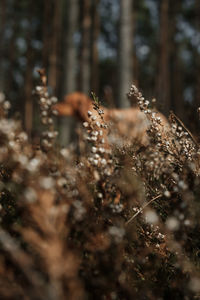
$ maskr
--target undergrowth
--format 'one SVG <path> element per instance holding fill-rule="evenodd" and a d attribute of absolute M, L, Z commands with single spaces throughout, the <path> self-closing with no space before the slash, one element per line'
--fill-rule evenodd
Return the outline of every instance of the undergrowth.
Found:
<path fill-rule="evenodd" d="M 36 300 L 75 299 L 200 299 L 200 244 L 199 233 L 200 195 L 199 162 L 200 152 L 198 144 L 193 136 L 176 116 L 172 114 L 168 124 L 163 124 L 158 114 L 151 109 L 151 103 L 143 97 L 136 87 L 132 86 L 128 95 L 137 99 L 140 108 L 149 120 L 150 124 L 148 132 L 149 142 L 148 146 L 140 145 L 138 141 L 131 145 L 125 142 L 123 147 L 105 146 L 105 135 L 109 133 L 109 125 L 104 122 L 102 109 L 95 95 L 94 108 L 98 113 L 99 119 L 89 110 L 90 122 L 83 123 L 82 146 L 79 155 L 67 148 L 60 148 L 56 141 L 57 132 L 54 128 L 53 116 L 57 113 L 53 107 L 57 100 L 48 93 L 45 74 L 41 71 L 41 85 L 36 87 L 43 128 L 39 145 L 32 144 L 18 120 L 6 117 L 11 104 L 0 94 L 0 224 L 0 299 L 32 299 Z"/>

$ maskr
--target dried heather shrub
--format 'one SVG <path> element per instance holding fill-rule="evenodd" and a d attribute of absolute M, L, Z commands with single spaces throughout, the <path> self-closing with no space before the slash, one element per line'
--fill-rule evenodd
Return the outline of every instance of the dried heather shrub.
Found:
<path fill-rule="evenodd" d="M 47 93 L 45 72 L 41 72 L 41 85 L 36 88 L 41 110 L 41 120 L 45 128 L 41 136 L 41 146 L 37 148 L 31 144 L 19 121 L 7 118 L 8 103 L 0 93 L 0 280 L 0 299 L 62 299 L 197 299 L 200 295 L 199 282 L 200 278 L 199 267 L 199 198 L 200 194 L 199 169 L 199 146 L 191 134 L 173 114 L 169 123 L 163 124 L 159 118 L 159 114 L 149 108 L 150 103 L 145 99 L 135 86 L 131 87 L 129 95 L 137 98 L 140 109 L 147 116 L 150 126 L 148 131 L 149 143 L 147 148 L 138 141 L 119 147 L 105 148 L 102 138 L 106 139 L 109 129 L 103 119 L 103 112 L 98 101 L 94 96 L 94 109 L 98 113 L 88 112 L 90 122 L 83 124 L 84 133 L 80 135 L 82 148 L 79 155 L 69 148 L 61 149 L 55 143 L 56 135 L 53 124 L 53 104 L 56 100 Z"/>

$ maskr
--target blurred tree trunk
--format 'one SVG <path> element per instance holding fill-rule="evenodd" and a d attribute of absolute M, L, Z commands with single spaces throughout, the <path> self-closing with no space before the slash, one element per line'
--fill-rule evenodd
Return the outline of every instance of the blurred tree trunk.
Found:
<path fill-rule="evenodd" d="M 29 3 L 31 4 L 27 4 L 28 8 L 28 14 L 29 25 L 27 30 L 26 39 L 27 46 L 26 59 L 26 65 L 24 90 L 25 106 L 25 128 L 28 134 L 31 135 L 33 120 L 33 101 L 32 97 L 33 81 L 33 67 L 34 63 L 33 56 L 33 50 L 31 44 L 33 36 L 32 29 L 32 23 L 33 19 L 34 9 L 32 2 Z"/>
<path fill-rule="evenodd" d="M 60 0 L 54 0 L 54 8 L 53 13 L 54 11 L 53 18 L 53 25 L 51 39 L 50 48 L 49 59 L 49 63 L 48 82 L 49 86 L 53 89 L 53 93 L 56 93 L 58 73 L 58 66 L 59 50 L 60 36 L 62 21 L 61 23 L 62 1 Z"/>
<path fill-rule="evenodd" d="M 139 87 L 139 62 L 137 57 L 135 44 L 133 42 L 133 56 L 132 60 L 133 76 L 134 74 L 133 78 L 133 81 L 135 85 Z M 136 9 L 134 7 L 132 14 L 133 15 L 132 20 L 133 25 L 132 26 L 132 34 L 134 40 L 135 32 L 135 25 L 137 17 L 137 13 L 138 13 Z M 134 3 L 135 5 L 135 2 Z"/>
<path fill-rule="evenodd" d="M 44 7 L 43 8 L 43 41 L 42 58 L 43 66 L 46 70 L 48 69 L 48 65 L 50 48 L 50 33 L 51 29 L 52 11 L 52 5 L 51 0 L 49 1 L 43 0 Z"/>
<path fill-rule="evenodd" d="M 99 92 L 99 69 L 98 50 L 98 40 L 100 29 L 100 20 L 98 10 L 99 0 L 92 0 L 92 7 L 91 14 L 92 18 L 91 33 L 91 90 L 97 94 L 98 96 Z"/>
<path fill-rule="evenodd" d="M 119 45 L 119 50 L 118 57 L 119 55 L 118 68 L 119 66 L 118 73 L 119 86 L 118 93 L 118 107 L 129 107 L 129 102 L 127 99 L 126 95 L 128 92 L 132 82 L 133 78 L 133 0 L 120 0 L 120 12 Z"/>
<path fill-rule="evenodd" d="M 90 65 L 90 45 L 91 15 L 91 0 L 83 0 L 82 3 L 82 8 L 81 29 L 81 35 L 80 56 L 80 90 L 86 94 L 89 94 L 90 90 L 91 90 L 90 85 L 91 74 Z"/>
<path fill-rule="evenodd" d="M 169 29 L 169 0 L 162 0 L 161 2 L 160 13 L 160 47 L 159 56 L 160 54 L 159 62 L 158 77 L 157 81 L 158 95 L 158 99 L 160 103 L 162 110 L 167 114 L 168 114 L 171 107 L 170 98 L 170 69 L 169 65 L 170 59 L 170 50 Z"/>
<path fill-rule="evenodd" d="M 79 4 L 79 0 L 69 0 L 66 2 L 67 6 L 66 8 L 67 12 L 66 14 L 67 16 L 65 27 L 66 25 L 66 30 L 64 33 L 64 54 L 63 52 L 64 58 L 64 72 L 62 83 L 62 96 L 69 93 L 76 91 L 77 87 L 76 73 L 77 65 L 77 51 L 75 43 L 75 34 L 77 31 L 78 24 Z M 60 135 L 60 139 L 61 143 L 65 145 L 71 141 L 72 137 L 72 132 L 73 120 L 66 118 L 62 118 L 60 122 L 60 128 L 61 130 Z"/>
<path fill-rule="evenodd" d="M 195 96 L 195 106 L 196 108 L 200 107 L 200 52 L 199 47 L 197 47 L 196 52 L 195 58 L 196 64 L 196 79 Z M 196 25 L 196 29 L 198 33 L 199 36 L 200 34 L 200 2 L 199 0 L 195 0 L 195 8 L 196 16 L 195 21 Z M 198 36 L 197 38 L 199 38 Z"/>
<path fill-rule="evenodd" d="M 6 19 L 6 0 L 1 0 L 0 3 L 0 91 L 3 91 L 4 89 L 4 68 L 3 64 L 4 48 L 4 35 Z"/>
<path fill-rule="evenodd" d="M 65 42 L 64 43 L 64 70 L 63 91 L 63 95 L 76 91 L 77 86 L 76 82 L 76 78 L 77 56 L 77 52 L 74 37 L 77 30 L 78 20 L 78 15 L 79 1 L 77 0 L 68 0 L 67 3 L 67 15 L 66 30 L 64 38 Z"/>
<path fill-rule="evenodd" d="M 17 58 L 17 51 L 13 51 L 16 47 L 16 40 L 19 33 L 19 29 L 20 19 L 19 15 L 16 14 L 15 18 L 13 21 L 13 16 L 16 11 L 20 8 L 20 3 L 19 3 L 15 0 L 14 0 L 10 6 L 10 8 L 8 11 L 8 22 L 10 23 L 11 27 L 11 35 L 9 38 L 7 46 L 7 52 L 4 57 L 6 56 L 8 62 L 8 66 L 5 75 L 5 77 L 10 79 L 4 82 L 4 89 L 7 95 L 12 98 L 13 97 L 17 100 L 14 106 L 14 109 L 18 108 L 16 104 L 18 103 L 24 107 L 24 101 L 22 104 L 22 100 L 23 96 L 19 91 L 16 82 L 13 70 L 15 70 L 15 66 Z"/>
<path fill-rule="evenodd" d="M 175 51 L 178 53 L 174 52 L 171 58 L 173 61 L 174 59 L 171 72 L 171 95 L 172 103 L 171 107 L 178 117 L 184 120 L 184 109 L 183 90 L 183 84 L 182 67 L 182 63 L 181 59 L 179 55 L 178 49 L 178 45 L 175 43 L 174 42 L 174 47 L 176 47 Z"/>
<path fill-rule="evenodd" d="M 177 31 L 177 16 L 179 12 L 180 14 L 182 3 L 182 1 L 180 0 L 175 1 L 171 0 L 170 5 L 170 22 L 169 26 L 170 30 L 170 44 L 171 48 L 170 49 L 170 79 L 171 95 L 170 93 L 171 101 L 171 107 L 176 114 L 183 120 L 184 116 L 184 110 L 183 93 L 183 89 L 182 82 L 183 84 L 182 71 L 182 61 L 180 55 L 180 49 L 179 44 L 175 39 L 175 38 Z"/>

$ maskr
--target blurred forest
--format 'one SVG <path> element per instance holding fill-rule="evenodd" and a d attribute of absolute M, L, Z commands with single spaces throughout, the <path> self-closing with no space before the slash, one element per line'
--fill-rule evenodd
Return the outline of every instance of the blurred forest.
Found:
<path fill-rule="evenodd" d="M 50 91 L 61 100 L 65 94 L 75 91 L 82 91 L 88 95 L 93 90 L 107 106 L 125 107 L 129 105 L 126 95 L 132 82 L 138 85 L 148 99 L 156 96 L 158 108 L 167 115 L 171 109 L 192 129 L 195 123 L 196 110 L 200 103 L 200 2 L 196 0 L 92 0 L 37 0 L 33 1 L 21 0 L 0 0 L 0 88 L 11 101 L 13 112 L 19 111 L 25 127 L 30 134 L 38 125 L 38 114 L 33 93 L 34 86 L 38 81 L 37 68 L 45 68 L 48 76 L 48 83 Z"/>
<path fill-rule="evenodd" d="M 200 140 L 199 136 L 200 98 L 200 0 L 0 0 L 0 300 L 133 300 L 200 300 Z M 56 103 L 63 100 L 64 96 L 73 92 L 77 93 L 67 97 L 68 103 Z M 138 107 L 127 109 L 106 109 L 115 107 L 124 108 L 137 103 Z M 80 124 L 71 118 L 59 116 L 70 115 L 79 118 Z M 93 102 L 79 91 L 93 98 Z"/>

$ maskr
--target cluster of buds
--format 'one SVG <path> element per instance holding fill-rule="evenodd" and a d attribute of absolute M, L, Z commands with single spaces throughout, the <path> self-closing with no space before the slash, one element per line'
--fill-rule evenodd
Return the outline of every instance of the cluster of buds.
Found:
<path fill-rule="evenodd" d="M 58 134 L 58 132 L 54 130 L 53 117 L 55 115 L 57 115 L 57 111 L 52 108 L 56 103 L 57 102 L 57 98 L 53 96 L 51 98 L 48 92 L 46 83 L 47 81 L 44 71 L 45 70 L 40 70 L 37 72 L 39 72 L 41 79 L 42 85 L 40 86 L 36 86 L 36 87 L 35 91 L 39 98 L 39 104 L 41 116 L 41 121 L 43 125 L 48 129 L 44 131 L 42 135 L 41 145 L 44 151 L 45 150 L 46 151 L 52 148 L 54 141 Z"/>
<path fill-rule="evenodd" d="M 45 89 L 45 88 L 41 86 L 37 86 L 36 89 L 37 94 L 39 95 L 39 104 L 41 112 L 41 120 L 43 125 L 52 125 L 53 123 L 53 121 L 52 116 L 57 114 L 57 111 L 52 110 L 52 106 L 57 102 L 57 98 L 55 97 L 50 97 L 48 93 Z"/>
<path fill-rule="evenodd" d="M 196 142 L 191 134 L 185 130 L 184 130 L 182 126 L 178 125 L 175 119 L 175 115 L 173 113 L 171 116 L 171 130 L 173 134 L 173 137 L 174 143 L 170 143 L 173 145 L 174 144 L 178 153 L 178 155 L 184 162 L 187 161 L 192 161 L 196 152 L 195 149 L 196 151 L 197 142 Z"/>
<path fill-rule="evenodd" d="M 13 155 L 13 159 L 18 163 L 23 164 L 24 161 L 27 162 L 27 158 L 23 155 L 21 153 L 27 146 L 28 137 L 26 133 L 22 130 L 19 120 L 15 120 L 11 118 L 7 118 L 7 116 L 8 112 L 11 107 L 10 102 L 6 99 L 4 94 L 0 92 L 0 137 L 1 141 L 0 154 L 0 162 L 2 162 L 6 160 L 9 156 Z"/>
<path fill-rule="evenodd" d="M 19 122 L 16 121 L 11 119 L 11 120 L 5 118 L 1 118 L 3 119 L 0 119 L 0 135 L 2 146 L 1 144 L 0 151 L 0 162 L 3 162 L 10 154 L 14 152 L 20 154 L 22 149 L 23 144 L 25 144 L 28 138 L 27 137 L 26 133 L 20 131 L 20 126 Z M 17 161 L 20 156 L 16 155 L 15 160 Z"/>
<path fill-rule="evenodd" d="M 153 144 L 149 146 L 145 153 L 143 154 L 139 166 L 138 164 L 138 159 L 135 165 L 135 169 L 138 173 L 138 170 L 143 173 L 149 174 L 149 178 L 158 180 L 161 176 L 164 178 L 171 178 L 171 175 L 174 171 L 174 167 L 179 160 L 179 171 L 181 172 L 184 163 L 189 162 L 190 160 L 191 164 L 194 159 L 196 151 L 196 144 L 194 139 L 190 132 L 183 127 L 181 121 L 173 114 L 171 114 L 171 125 L 167 124 L 167 131 L 163 131 L 164 127 L 162 124 L 161 118 L 157 112 L 152 111 L 149 107 L 149 101 L 145 100 L 144 98 L 137 88 L 133 84 L 128 95 L 129 99 L 134 96 L 138 101 L 139 108 L 147 115 L 151 125 L 148 131 L 149 136 L 153 142 Z M 167 184 L 163 184 L 163 187 L 159 187 L 160 193 L 168 189 Z M 173 184 L 173 188 L 175 188 L 179 192 L 180 188 L 177 184 Z"/>
<path fill-rule="evenodd" d="M 146 243 L 149 247 L 150 245 L 155 247 L 154 249 L 158 251 L 160 250 L 161 244 L 165 244 L 165 242 L 166 236 L 160 232 L 160 230 L 159 226 L 155 226 L 154 224 L 149 224 L 151 225 L 148 225 L 145 232 L 146 238 Z M 145 259 L 148 260 L 148 257 Z"/>
<path fill-rule="evenodd" d="M 149 107 L 149 101 L 144 99 L 144 98 L 135 85 L 132 85 L 128 95 L 129 98 L 133 97 L 133 96 L 137 98 L 139 107 L 147 116 L 151 123 L 149 130 L 149 135 L 156 140 L 157 147 L 162 147 L 166 152 L 173 156 L 176 152 L 180 158 L 180 154 L 184 159 L 191 161 L 194 155 L 195 151 L 195 142 L 191 138 L 191 134 L 189 138 L 189 133 L 185 130 L 183 130 L 183 127 L 177 124 L 174 113 L 171 116 L 171 126 L 170 131 L 164 132 L 168 139 L 163 139 L 162 121 L 160 117 L 157 112 L 152 111 Z M 177 121 L 181 122 L 180 120 Z"/>
<path fill-rule="evenodd" d="M 106 124 L 103 124 L 98 121 L 97 120 L 97 116 L 90 111 L 88 111 L 88 117 L 90 118 L 90 122 L 84 122 L 83 125 L 87 130 L 88 135 L 87 137 L 87 141 L 88 141 L 92 144 L 91 149 L 90 155 L 88 159 L 89 163 L 93 166 L 99 167 L 99 170 L 103 170 L 104 174 L 107 175 L 111 175 L 109 166 L 112 162 L 112 160 L 110 157 L 110 149 L 108 149 L 105 145 L 105 134 Z"/>
<path fill-rule="evenodd" d="M 149 135 L 149 137 L 153 139 L 156 143 L 157 144 L 161 146 L 162 138 L 163 134 L 163 130 L 164 126 L 163 126 L 161 117 L 159 116 L 158 112 L 152 110 L 149 105 L 150 105 L 150 101 L 146 100 L 143 96 L 142 94 L 135 85 L 132 85 L 128 94 L 128 98 L 130 99 L 133 97 L 135 97 L 137 99 L 138 105 L 141 111 L 145 112 L 144 113 L 147 117 L 150 122 L 150 126 L 148 131 Z"/>
<path fill-rule="evenodd" d="M 113 213 L 121 213 L 124 209 L 124 205 L 123 204 L 119 202 L 120 203 L 112 203 L 110 204 L 110 208 L 111 208 Z"/>
<path fill-rule="evenodd" d="M 144 111 L 144 113 L 149 114 L 151 113 L 151 111 L 148 107 L 149 105 L 149 101 L 144 98 L 141 92 L 139 92 L 138 88 L 133 84 L 130 89 L 130 90 L 128 94 L 128 98 L 131 99 L 133 97 L 135 97 L 137 99 L 139 107 L 140 107 L 141 111 Z"/>
<path fill-rule="evenodd" d="M 0 113 L 2 117 L 3 115 L 3 117 L 7 115 L 8 112 L 11 107 L 11 105 L 9 101 L 5 99 L 7 98 L 5 97 L 4 93 L 0 92 Z"/>
<path fill-rule="evenodd" d="M 94 108 L 97 112 L 97 115 L 94 110 L 93 112 L 88 110 L 88 114 L 89 122 L 84 122 L 83 125 L 87 130 L 87 139 L 91 144 L 91 148 L 90 155 L 88 159 L 89 164 L 93 166 L 98 168 L 98 171 L 104 175 L 110 176 L 111 175 L 112 165 L 113 162 L 111 158 L 111 151 L 108 147 L 107 142 L 106 144 L 107 132 L 107 128 L 108 128 L 107 124 L 105 124 L 103 117 L 103 113 L 104 113 L 102 109 L 101 110 L 97 101 L 95 102 L 94 103 Z"/>

